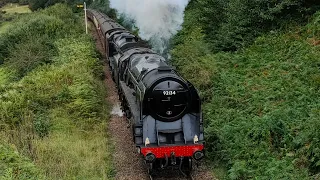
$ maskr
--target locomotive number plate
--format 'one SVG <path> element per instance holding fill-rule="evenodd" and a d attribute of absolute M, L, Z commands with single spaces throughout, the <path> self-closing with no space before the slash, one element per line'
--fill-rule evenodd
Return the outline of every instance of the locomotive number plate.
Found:
<path fill-rule="evenodd" d="M 167 96 L 172 95 L 176 95 L 176 91 L 163 91 L 163 94 Z"/>

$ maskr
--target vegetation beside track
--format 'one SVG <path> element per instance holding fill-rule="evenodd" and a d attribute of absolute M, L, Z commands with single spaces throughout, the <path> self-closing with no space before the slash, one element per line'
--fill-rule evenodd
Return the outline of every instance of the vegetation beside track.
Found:
<path fill-rule="evenodd" d="M 109 107 L 105 102 L 106 90 L 102 81 L 103 77 L 103 68 L 96 51 L 92 37 L 84 35 L 83 20 L 76 15 L 65 5 L 57 4 L 47 9 L 26 15 L 15 20 L 9 25 L 8 30 L 0 35 L 0 165 L 0 178 L 10 177 L 14 179 L 110 179 L 114 173 L 110 155 L 111 151 L 106 130 L 106 125 L 109 114 Z"/>
<path fill-rule="evenodd" d="M 5 12 L 7 14 L 22 13 L 30 13 L 31 11 L 28 6 L 29 5 L 20 5 L 16 3 L 8 3 L 7 5 L 3 6 L 0 10 L 1 11 Z"/>
<path fill-rule="evenodd" d="M 288 0 L 270 4 L 270 1 L 249 2 L 244 0 L 228 1 L 191 0 L 186 12 L 183 28 L 175 38 L 172 53 L 172 61 L 179 71 L 199 89 L 204 102 L 204 115 L 206 122 L 207 154 L 209 160 L 216 168 L 216 175 L 220 175 L 220 179 L 317 179 L 320 175 L 320 135 L 319 131 L 320 107 L 319 34 L 320 23 L 319 2 L 311 1 Z M 104 96 L 104 89 L 98 77 L 102 74 L 101 65 L 97 63 L 92 41 L 89 37 L 82 37 L 80 26 L 82 22 L 64 6 L 60 5 L 14 20 L 14 26 L 6 27 L 0 36 L 0 129 L 0 167 L 5 170 L 0 172 L 0 178 L 4 177 L 21 178 L 25 177 L 63 179 L 86 179 L 90 177 L 98 179 L 112 177 L 114 173 L 109 155 L 110 151 L 105 132 L 105 126 L 108 108 L 101 100 Z M 98 0 L 91 4 L 92 8 L 107 5 L 102 10 L 114 17 L 114 11 L 107 7 L 108 0 Z M 47 6 L 42 0 L 40 4 L 33 4 L 33 10 Z M 9 157 L 13 157 L 11 162 L 6 161 Z"/>
<path fill-rule="evenodd" d="M 0 34 L 5 32 L 8 28 L 11 20 L 12 21 L 14 18 L 18 18 L 20 16 L 21 16 L 26 13 L 30 13 L 31 12 L 27 5 L 21 5 L 13 3 L 10 3 L 2 7 L 0 5 Z"/>
<path fill-rule="evenodd" d="M 216 174 L 222 179 L 304 179 L 319 178 L 320 168 L 319 140 L 320 98 L 320 66 L 319 62 L 320 53 L 319 42 L 320 12 L 313 15 L 307 25 L 291 25 L 286 28 L 271 31 L 261 35 L 245 48 L 240 48 L 235 52 L 212 52 L 213 43 L 207 40 L 207 24 L 203 24 L 199 19 L 201 7 L 191 3 L 186 11 L 185 20 L 182 31 L 175 38 L 175 45 L 172 51 L 173 62 L 181 73 L 199 89 L 204 102 L 204 116 L 206 124 L 207 155 L 210 161 L 215 165 L 217 170 Z M 208 4 L 205 9 L 209 11 L 213 11 Z M 250 18 L 243 14 L 242 18 Z M 219 32 L 226 33 L 231 31 Z M 235 29 L 240 27 L 234 26 Z M 235 13 L 231 11 L 227 13 Z"/>

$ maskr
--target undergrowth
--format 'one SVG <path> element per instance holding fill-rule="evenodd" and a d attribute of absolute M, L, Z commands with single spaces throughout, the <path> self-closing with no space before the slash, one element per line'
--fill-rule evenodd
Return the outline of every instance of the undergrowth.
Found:
<path fill-rule="evenodd" d="M 210 44 L 205 43 L 203 32 L 200 25 L 187 13 L 184 28 L 176 40 L 176 45 L 172 52 L 173 62 L 184 76 L 197 86 L 203 98 L 206 127 L 207 155 L 211 162 L 225 167 L 226 179 L 309 179 L 319 177 L 320 169 L 319 141 L 320 113 L 320 64 L 319 58 L 320 54 L 319 41 L 320 37 L 319 28 L 320 13 L 315 14 L 309 24 L 303 27 L 297 26 L 288 30 L 289 32 L 274 31 L 260 37 L 249 47 L 234 53 L 220 53 L 214 54 L 210 52 Z M 196 27 L 188 28 L 191 24 Z"/>
<path fill-rule="evenodd" d="M 82 22 L 67 6 L 59 4 L 15 20 L 8 31 L 0 35 L 0 55 L 3 59 L 0 69 L 0 124 L 0 133 L 1 143 L 15 147 L 21 155 L 17 156 L 19 166 L 19 157 L 28 156 L 33 162 L 34 166 L 44 179 L 109 179 L 113 177 L 114 172 L 110 157 L 111 149 L 106 132 L 106 121 L 109 116 L 108 112 L 109 108 L 105 102 L 106 90 L 102 81 L 103 73 L 102 65 L 99 61 L 92 38 L 88 36 L 83 35 Z M 0 159 L 0 163 L 4 164 L 5 169 L 0 172 L 0 177 L 6 175 L 12 169 L 4 159 Z M 18 173 L 13 170 L 12 179 L 25 179 Z M 0 148 L 0 153 L 6 158 L 11 155 Z M 23 166 L 19 171 L 29 173 L 28 169 Z M 37 175 L 30 175 L 31 178 L 38 179 Z"/>
<path fill-rule="evenodd" d="M 43 179 L 42 172 L 37 168 L 35 166 L 28 158 L 22 156 L 13 148 L 6 145 L 0 144 L 0 179 L 10 180 L 17 179 L 31 179 L 29 180 Z"/>

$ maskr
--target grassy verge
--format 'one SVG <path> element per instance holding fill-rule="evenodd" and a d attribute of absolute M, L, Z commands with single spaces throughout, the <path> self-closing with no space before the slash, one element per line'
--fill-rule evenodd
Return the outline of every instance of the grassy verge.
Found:
<path fill-rule="evenodd" d="M 186 22 L 184 29 L 178 38 L 177 44 L 173 50 L 173 61 L 183 75 L 198 87 L 204 100 L 204 114 L 206 122 L 207 151 L 209 160 L 225 167 L 226 179 L 309 179 L 319 177 L 320 167 L 319 151 L 320 147 L 319 139 L 320 99 L 320 79 L 319 62 L 320 50 L 318 45 L 320 37 L 319 28 L 319 12 L 307 26 L 291 28 L 289 33 L 273 32 L 258 38 L 253 45 L 236 53 L 225 53 L 211 54 L 209 50 L 210 44 L 204 43 L 201 27 L 195 28 L 185 28 L 198 23 Z"/>
<path fill-rule="evenodd" d="M 22 156 L 12 147 L 7 146 L 0 143 L 0 179 L 12 180 L 15 179 L 42 179 L 44 178 L 41 171 L 37 168 L 35 166 L 28 158 Z"/>
<path fill-rule="evenodd" d="M 16 18 L 21 16 L 26 13 L 30 13 L 31 11 L 28 7 L 27 5 L 23 5 L 23 6 L 13 3 L 14 4 L 10 3 L 5 6 L 1 8 L 0 9 L 0 34 L 4 33 L 5 32 L 9 29 L 10 25 L 10 21 L 11 21 Z"/>
<path fill-rule="evenodd" d="M 113 177 L 113 168 L 110 157 L 111 149 L 106 130 L 109 108 L 105 102 L 106 90 L 102 82 L 103 69 L 99 62 L 92 37 L 83 36 L 82 21 L 73 14 L 70 9 L 63 5 L 57 5 L 48 9 L 31 14 L 16 21 L 12 26 L 20 28 L 12 29 L 0 36 L 0 55 L 4 60 L 0 66 L 0 82 L 4 83 L 0 87 L 0 118 L 2 143 L 13 145 L 18 149 L 19 153 L 30 157 L 45 179 L 109 179 Z M 10 76 L 5 72 L 11 71 Z M 5 163 L 0 158 L 0 163 Z"/>
<path fill-rule="evenodd" d="M 56 122 L 53 122 L 52 131 L 50 137 L 35 141 L 37 149 L 35 153 L 37 157 L 36 164 L 46 171 L 46 175 L 54 179 L 108 179 L 112 177 L 113 173 L 112 164 L 105 162 L 111 162 L 111 156 L 108 150 L 110 148 L 107 141 L 106 128 L 106 123 L 104 122 L 97 123 L 91 130 L 81 130 L 76 126 L 70 124 L 69 119 L 70 117 L 65 110 L 58 108 L 50 113 L 51 118 L 55 119 Z"/>
<path fill-rule="evenodd" d="M 28 5 L 22 5 L 22 6 L 15 3 L 8 3 L 7 5 L 1 8 L 0 7 L 0 11 L 4 11 L 8 14 L 21 13 L 30 13 L 31 11 L 28 7 Z"/>
<path fill-rule="evenodd" d="M 9 83 L 11 78 L 11 74 L 12 74 L 8 68 L 0 67 L 0 85 L 4 86 L 5 84 Z"/>
<path fill-rule="evenodd" d="M 4 23 L 0 23 L 0 34 L 1 34 L 5 32 L 6 32 L 10 25 L 10 23 L 6 22 L 2 22 Z"/>

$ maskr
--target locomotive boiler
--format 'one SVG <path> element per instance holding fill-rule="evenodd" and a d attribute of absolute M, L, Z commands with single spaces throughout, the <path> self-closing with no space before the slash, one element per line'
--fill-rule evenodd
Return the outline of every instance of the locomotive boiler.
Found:
<path fill-rule="evenodd" d="M 142 154 L 151 174 L 154 170 L 169 167 L 178 167 L 182 173 L 186 175 L 192 171 L 192 160 L 200 161 L 204 156 L 204 132 L 200 98 L 196 89 L 191 83 L 181 77 L 174 68 L 167 63 L 165 59 L 150 48 L 148 44 L 127 30 L 122 26 L 102 13 L 94 10 L 88 10 L 88 17 L 94 24 L 104 47 L 104 51 L 108 61 L 113 79 L 116 84 L 121 104 L 133 133 L 133 140 L 138 150 L 138 153 Z"/>

